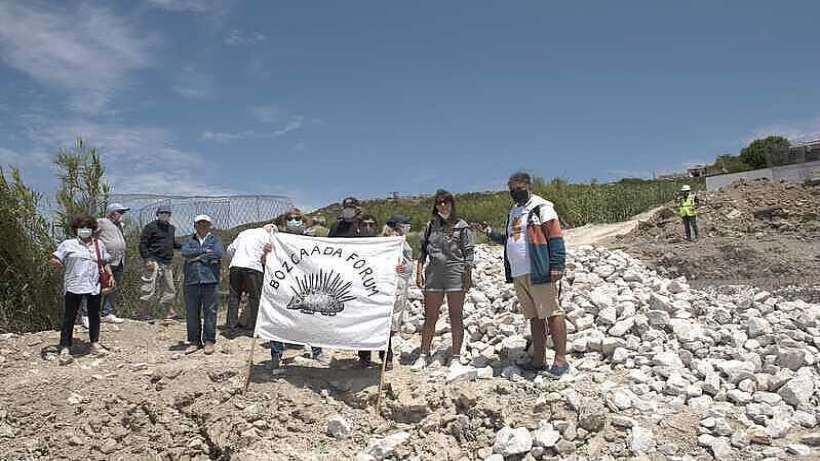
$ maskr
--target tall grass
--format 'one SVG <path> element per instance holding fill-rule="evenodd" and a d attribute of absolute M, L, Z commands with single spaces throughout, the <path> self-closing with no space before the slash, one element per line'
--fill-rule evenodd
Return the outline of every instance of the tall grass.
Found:
<path fill-rule="evenodd" d="M 18 169 L 11 170 L 9 178 L 0 167 L 0 332 L 28 331 L 48 328 L 58 323 L 62 312 L 62 278 L 58 273 L 50 269 L 46 263 L 54 249 L 54 243 L 51 237 L 49 225 L 38 212 L 41 196 L 23 183 Z"/>
<path fill-rule="evenodd" d="M 633 179 L 604 184 L 571 184 L 562 179 L 555 179 L 547 183 L 539 181 L 534 185 L 534 193 L 554 203 L 560 220 L 565 227 L 577 227 L 589 224 L 619 222 L 672 200 L 683 184 L 690 184 L 695 191 L 705 189 L 704 180 L 691 178 L 686 180 L 662 181 Z M 457 213 L 468 222 L 486 222 L 495 227 L 503 226 L 512 203 L 508 192 L 491 192 L 456 194 Z M 407 239 L 418 252 L 419 233 L 430 219 L 433 206 L 433 197 L 425 197 L 416 199 L 374 200 L 364 202 L 363 207 L 367 213 L 372 214 L 379 223 L 384 223 L 393 214 L 398 213 L 406 215 L 411 219 L 414 231 Z M 340 206 L 336 204 L 316 211 L 313 215 L 323 215 L 329 222 L 333 221 L 340 211 Z"/>

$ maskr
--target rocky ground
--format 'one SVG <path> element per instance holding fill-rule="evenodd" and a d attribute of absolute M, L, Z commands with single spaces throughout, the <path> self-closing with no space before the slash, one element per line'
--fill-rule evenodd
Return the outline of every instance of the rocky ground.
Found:
<path fill-rule="evenodd" d="M 754 288 L 696 290 L 681 279 L 668 279 L 623 252 L 591 247 L 572 248 L 562 294 L 570 335 L 572 373 L 556 382 L 519 368 L 528 362 L 528 331 L 510 286 L 503 282 L 500 247 L 479 246 L 474 288 L 465 307 L 466 345 L 461 365 L 444 367 L 450 329 L 443 314 L 434 347 L 438 361 L 425 371 L 411 372 L 408 365 L 416 357 L 421 323 L 420 292 L 411 291 L 413 307 L 394 346 L 401 363 L 387 373 L 381 413 L 375 413 L 380 369 L 358 369 L 353 352 L 337 351 L 328 367 L 304 358 L 301 350 L 288 350 L 285 371 L 274 375 L 268 368 L 268 350 L 256 346 L 250 387 L 244 392 L 251 338 L 219 338 L 216 355 L 181 355 L 184 323 L 172 321 L 104 326 L 103 340 L 112 350 L 105 358 L 88 355 L 86 345 L 78 341 L 75 362 L 61 366 L 55 356 L 58 332 L 0 336 L 0 459 L 171 459 L 298 460 L 329 459 L 487 460 L 594 459 L 746 460 L 820 458 L 820 305 L 785 298 Z"/>
<path fill-rule="evenodd" d="M 764 180 L 740 181 L 718 192 L 697 194 L 700 200 L 698 221 L 702 239 L 691 244 L 683 238 L 683 226 L 672 204 L 660 210 L 629 234 L 612 239 L 609 247 L 622 249 L 646 262 L 664 275 L 670 277 L 685 276 L 695 286 L 701 287 L 732 284 L 745 284 L 774 290 L 792 286 L 817 286 L 820 267 L 820 185 L 805 185 Z M 814 302 L 820 302 L 820 287 L 812 293 L 804 289 L 802 297 L 811 296 Z"/>

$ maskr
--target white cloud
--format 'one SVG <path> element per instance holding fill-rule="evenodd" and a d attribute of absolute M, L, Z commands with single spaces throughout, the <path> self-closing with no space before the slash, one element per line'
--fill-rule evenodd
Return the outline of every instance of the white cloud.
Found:
<path fill-rule="evenodd" d="M 183 12 L 204 13 L 223 8 L 226 2 L 222 0 L 145 0 L 152 6 L 169 11 Z"/>
<path fill-rule="evenodd" d="M 181 83 L 172 87 L 175 92 L 184 97 L 190 99 L 208 99 L 213 96 L 214 89 L 212 85 L 200 82 L 198 83 L 190 82 L 186 84 Z"/>
<path fill-rule="evenodd" d="M 178 146 L 171 132 L 163 128 L 105 123 L 95 123 L 84 120 L 61 121 L 30 115 L 25 118 L 26 126 L 24 133 L 40 151 L 56 152 L 58 147 L 71 147 L 78 136 L 83 138 L 87 145 L 99 148 L 106 167 L 107 174 L 114 193 L 143 193 L 193 195 L 232 194 L 234 190 L 221 184 L 218 178 L 212 177 L 206 167 L 207 163 L 202 155 L 188 151 Z M 0 149 L 0 160 L 4 153 Z"/>
<path fill-rule="evenodd" d="M 764 138 L 768 136 L 782 136 L 787 138 L 793 143 L 798 143 L 820 139 L 820 118 L 796 123 L 776 123 L 758 128 L 754 131 L 752 135 L 743 140 L 744 147 L 755 139 Z"/>
<path fill-rule="evenodd" d="M 302 128 L 303 124 L 303 117 L 297 116 L 281 128 L 271 131 L 266 131 L 246 130 L 238 132 L 223 132 L 205 131 L 202 135 L 203 140 L 222 142 L 235 140 L 252 139 L 267 139 L 280 137 L 288 133 Z"/>
<path fill-rule="evenodd" d="M 206 177 L 192 173 L 188 170 L 179 168 L 171 170 L 157 170 L 149 172 L 143 172 L 136 174 L 130 174 L 119 171 L 108 175 L 113 191 L 118 194 L 149 194 L 189 196 L 202 195 L 235 195 L 238 191 L 215 184 Z"/>
<path fill-rule="evenodd" d="M 31 153 L 27 155 L 24 155 L 12 150 L 6 148 L 0 147 L 0 167 L 5 168 L 9 166 L 18 168 L 39 167 L 48 166 L 51 162 L 51 158 L 46 154 L 41 152 Z"/>
<path fill-rule="evenodd" d="M 19 167 L 25 158 L 20 154 L 14 151 L 4 148 L 0 147 L 0 167 L 10 166 L 15 167 Z"/>
<path fill-rule="evenodd" d="M 179 165 L 200 160 L 198 156 L 175 147 L 172 135 L 167 129 L 153 127 L 129 126 L 112 123 L 95 123 L 84 120 L 56 121 L 35 117 L 30 120 L 25 132 L 31 141 L 52 151 L 56 151 L 60 147 L 68 147 L 73 145 L 77 137 L 82 137 L 87 144 L 98 148 L 106 160 L 133 164 L 137 168 L 152 165 Z"/>
<path fill-rule="evenodd" d="M 287 117 L 287 111 L 275 105 L 265 105 L 261 106 L 253 106 L 248 109 L 254 118 L 263 123 L 276 123 L 281 121 Z"/>
<path fill-rule="evenodd" d="M 90 114 L 97 114 L 103 111 L 120 88 L 127 83 L 128 73 L 151 65 L 151 58 L 148 52 L 148 40 L 134 30 L 126 20 L 116 16 L 106 9 L 85 4 L 64 9 L 53 5 L 48 7 L 31 2 L 0 3 L 0 55 L 9 65 L 40 83 L 68 94 L 70 107 L 78 111 Z"/>
<path fill-rule="evenodd" d="M 177 83 L 171 87 L 174 91 L 185 98 L 202 100 L 212 98 L 216 92 L 216 86 L 214 83 L 213 78 L 198 71 L 193 66 L 185 66 L 177 79 Z"/>
<path fill-rule="evenodd" d="M 203 140 L 215 141 L 222 142 L 241 139 L 244 139 L 257 136 L 255 131 L 249 130 L 245 130 L 247 131 L 233 133 L 223 132 L 217 132 L 207 131 L 203 132 L 202 137 Z"/>
<path fill-rule="evenodd" d="M 223 42 L 229 46 L 248 46 L 257 44 L 266 40 L 268 37 L 258 31 L 247 33 L 234 28 L 228 35 Z"/>

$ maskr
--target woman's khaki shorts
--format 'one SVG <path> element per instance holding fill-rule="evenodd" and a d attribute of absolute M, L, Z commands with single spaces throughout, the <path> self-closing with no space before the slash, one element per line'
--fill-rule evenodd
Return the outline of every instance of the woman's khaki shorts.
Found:
<path fill-rule="evenodd" d="M 546 319 L 555 316 L 563 316 L 564 312 L 559 304 L 556 289 L 554 283 L 538 284 L 532 285 L 529 273 L 513 279 L 514 286 L 521 308 L 523 315 L 528 319 Z"/>

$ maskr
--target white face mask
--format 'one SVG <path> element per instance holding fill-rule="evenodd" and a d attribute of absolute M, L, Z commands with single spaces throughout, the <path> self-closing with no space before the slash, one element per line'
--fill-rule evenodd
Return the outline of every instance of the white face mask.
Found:
<path fill-rule="evenodd" d="M 286 228 L 291 232 L 297 232 L 301 233 L 304 229 L 304 224 L 302 220 L 288 220 L 286 224 Z"/>
<path fill-rule="evenodd" d="M 82 239 L 87 239 L 91 237 L 92 235 L 92 230 L 89 228 L 78 228 L 77 233 L 78 237 Z"/>
<path fill-rule="evenodd" d="M 341 216 L 343 220 L 351 220 L 355 217 L 357 213 L 355 208 L 343 208 L 341 212 Z"/>

